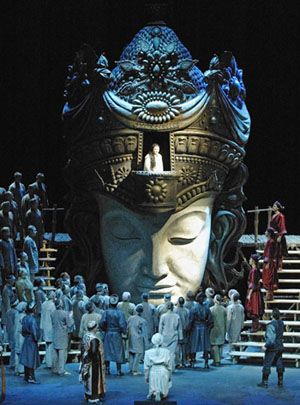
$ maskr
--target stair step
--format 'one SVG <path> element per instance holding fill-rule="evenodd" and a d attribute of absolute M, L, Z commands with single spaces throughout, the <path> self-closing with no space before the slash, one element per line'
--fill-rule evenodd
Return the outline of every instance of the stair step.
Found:
<path fill-rule="evenodd" d="M 300 279 L 279 279 L 279 283 L 286 283 L 293 284 L 300 283 Z"/>
<path fill-rule="evenodd" d="M 278 275 L 283 274 L 300 274 L 300 269 L 284 269 L 277 272 Z"/>
<path fill-rule="evenodd" d="M 300 326 L 300 321 L 288 321 L 284 320 L 284 325 L 293 326 Z M 247 326 L 252 326 L 252 321 L 250 320 L 248 320 L 244 322 L 244 325 Z M 265 325 L 267 324 L 271 321 L 269 320 L 261 320 L 258 322 Z"/>
<path fill-rule="evenodd" d="M 56 258 L 54 257 L 48 257 L 50 258 L 44 257 L 39 257 L 39 261 L 49 262 L 52 261 L 56 261 Z"/>
<path fill-rule="evenodd" d="M 241 334 L 243 336 L 263 336 L 265 335 L 265 331 L 252 332 L 248 331 L 242 331 Z M 286 337 L 299 337 L 300 339 L 300 332 L 284 332 L 283 336 Z"/>
<path fill-rule="evenodd" d="M 46 280 L 53 281 L 57 279 L 55 277 L 51 277 L 41 276 L 42 277 L 38 276 L 33 278 L 36 279 L 43 278 L 43 280 Z"/>
<path fill-rule="evenodd" d="M 58 252 L 58 249 L 52 248 L 42 248 L 41 247 L 40 252 Z"/>
<path fill-rule="evenodd" d="M 266 301 L 265 302 L 265 303 L 270 304 L 282 303 L 293 304 L 300 304 L 300 300 L 292 299 L 272 299 L 274 300 Z"/>
<path fill-rule="evenodd" d="M 291 255 L 300 255 L 300 250 L 288 250 L 288 254 Z M 256 252 L 260 254 L 263 254 L 264 251 L 261 249 L 257 249 Z"/>
<path fill-rule="evenodd" d="M 41 266 L 43 267 L 39 267 L 39 271 L 50 271 L 55 270 L 55 267 L 47 267 Z"/>
<path fill-rule="evenodd" d="M 44 286 L 42 287 L 44 291 L 52 291 L 57 289 L 53 286 Z M 34 290 L 38 289 L 36 288 L 38 287 L 33 287 Z"/>
<path fill-rule="evenodd" d="M 246 347 L 263 347 L 265 344 L 265 342 L 257 342 L 247 341 L 244 341 L 240 342 L 232 343 L 233 346 Z M 286 348 L 300 348 L 300 343 L 285 343 L 282 345 Z"/>
<path fill-rule="evenodd" d="M 274 294 L 300 294 L 300 289 L 294 289 L 290 288 L 292 289 L 278 289 L 273 291 Z M 262 288 L 261 290 L 262 292 L 266 292 L 266 289 Z"/>
<path fill-rule="evenodd" d="M 69 350 L 68 353 L 68 355 L 80 355 L 81 353 L 81 351 L 79 350 Z M 10 352 L 3 352 L 2 355 L 4 357 L 10 357 Z M 39 354 L 41 355 L 45 355 L 46 352 L 43 350 L 39 350 Z"/>
<path fill-rule="evenodd" d="M 229 354 L 230 356 L 235 357 L 259 357 L 263 358 L 264 356 L 264 352 L 254 352 L 236 351 L 231 351 Z M 300 354 L 288 353 L 283 353 L 282 357 L 285 359 L 298 360 L 300 360 Z"/>
<path fill-rule="evenodd" d="M 280 309 L 281 314 L 300 314 L 300 310 L 293 310 L 285 309 L 287 310 L 283 309 Z M 267 309 L 263 312 L 268 313 L 272 313 L 272 309 Z"/>
<path fill-rule="evenodd" d="M 283 264 L 298 264 L 300 263 L 300 259 L 283 259 Z M 261 259 L 260 258 L 259 263 L 263 263 L 263 259 Z"/>

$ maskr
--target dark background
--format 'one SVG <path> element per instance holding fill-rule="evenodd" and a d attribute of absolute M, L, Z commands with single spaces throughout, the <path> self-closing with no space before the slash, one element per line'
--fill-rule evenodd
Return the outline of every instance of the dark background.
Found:
<path fill-rule="evenodd" d="M 67 189 L 62 177 L 66 147 L 62 138 L 62 128 L 60 117 L 63 101 L 62 97 L 67 65 L 73 61 L 74 54 L 83 42 L 88 43 L 99 53 L 105 49 L 111 68 L 125 46 L 139 29 L 153 19 L 145 1 L 105 0 L 47 0 L 7 1 L 1 12 L 2 41 L 1 86 L 2 112 L 1 139 L 0 186 L 7 186 L 11 181 L 13 172 L 18 169 L 23 173 L 25 185 L 33 181 L 38 170 L 45 173 L 51 202 L 62 206 Z M 160 16 L 174 30 L 196 59 L 201 70 L 206 71 L 212 53 L 230 49 L 236 57 L 239 67 L 244 70 L 244 79 L 247 90 L 247 106 L 252 117 L 252 133 L 248 144 L 246 162 L 251 175 L 244 189 L 249 200 L 245 203 L 246 210 L 255 206 L 266 207 L 278 198 L 286 207 L 288 233 L 299 233 L 298 193 L 299 159 L 299 113 L 298 109 L 299 79 L 299 17 L 297 3 L 285 0 L 200 0 L 194 1 L 182 0 L 166 1 L 167 5 Z M 253 232 L 252 216 L 247 231 Z"/>

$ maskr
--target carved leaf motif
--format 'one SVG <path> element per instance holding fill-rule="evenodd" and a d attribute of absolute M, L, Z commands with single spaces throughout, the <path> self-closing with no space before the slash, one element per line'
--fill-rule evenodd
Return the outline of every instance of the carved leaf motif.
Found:
<path fill-rule="evenodd" d="M 182 70 L 187 70 L 191 69 L 194 65 L 194 61 L 189 59 L 186 59 L 182 60 L 179 64 L 178 68 Z"/>
<path fill-rule="evenodd" d="M 148 52 L 150 47 L 148 43 L 144 41 L 141 41 L 140 43 L 141 51 L 144 52 Z"/>
<path fill-rule="evenodd" d="M 119 65 L 124 72 L 128 73 L 132 72 L 136 72 L 139 71 L 139 67 L 134 63 L 130 61 L 126 60 L 122 61 L 117 63 L 119 64 Z"/>
<path fill-rule="evenodd" d="M 128 82 L 130 83 L 124 83 L 120 88 L 118 92 L 119 93 L 122 95 L 128 95 L 132 94 L 135 90 L 136 85 L 135 87 L 132 83 Z"/>
<path fill-rule="evenodd" d="M 178 83 L 178 85 L 183 93 L 188 94 L 192 94 L 196 92 L 197 90 L 193 84 L 189 82 L 186 81 L 182 81 Z"/>
<path fill-rule="evenodd" d="M 171 43 L 167 45 L 166 49 L 167 53 L 171 53 L 175 50 L 176 46 L 176 45 L 175 43 Z"/>

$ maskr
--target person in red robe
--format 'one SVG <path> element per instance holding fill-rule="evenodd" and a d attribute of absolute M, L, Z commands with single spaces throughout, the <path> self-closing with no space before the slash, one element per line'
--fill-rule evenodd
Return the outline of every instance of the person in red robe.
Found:
<path fill-rule="evenodd" d="M 272 217 L 270 222 L 270 226 L 275 230 L 276 242 L 276 252 L 277 268 L 278 270 L 282 269 L 282 262 L 283 256 L 287 256 L 288 252 L 286 240 L 285 236 L 287 232 L 286 227 L 284 214 L 281 212 L 286 208 L 277 200 L 273 205 L 272 210 L 273 208 L 274 214 Z"/>
<path fill-rule="evenodd" d="M 264 288 L 267 290 L 267 294 L 266 298 L 268 301 L 273 299 L 273 291 L 277 289 L 278 287 L 277 262 L 276 256 L 277 254 L 277 244 L 275 234 L 275 232 L 273 228 L 270 227 L 266 230 L 267 242 L 264 249 L 263 256 L 264 257 L 263 262 L 263 267 L 262 280 Z"/>
<path fill-rule="evenodd" d="M 249 261 L 249 264 L 251 267 L 248 277 L 248 288 L 246 298 L 246 302 L 245 306 L 247 313 L 248 318 L 252 319 L 252 325 L 251 332 L 255 332 L 259 330 L 259 319 L 263 316 L 264 310 L 262 296 L 260 285 L 260 276 L 261 278 L 260 270 L 258 265 L 260 257 L 258 254 L 252 254 Z"/>

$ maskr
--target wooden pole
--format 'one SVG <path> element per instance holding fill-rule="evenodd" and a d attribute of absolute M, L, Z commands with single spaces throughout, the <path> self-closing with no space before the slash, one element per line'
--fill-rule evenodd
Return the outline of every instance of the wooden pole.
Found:
<path fill-rule="evenodd" d="M 271 206 L 267 207 L 269 208 L 268 215 L 268 223 L 267 227 L 271 226 L 270 225 L 272 214 L 272 207 Z"/>
<path fill-rule="evenodd" d="M 57 204 L 55 204 L 53 205 L 52 218 L 52 228 L 51 243 L 51 247 L 54 244 L 55 240 L 56 231 L 57 219 Z"/>
<path fill-rule="evenodd" d="M 259 220 L 259 207 L 257 206 L 255 206 L 254 221 L 254 234 L 255 244 L 257 244 L 258 240 L 258 236 Z"/>

